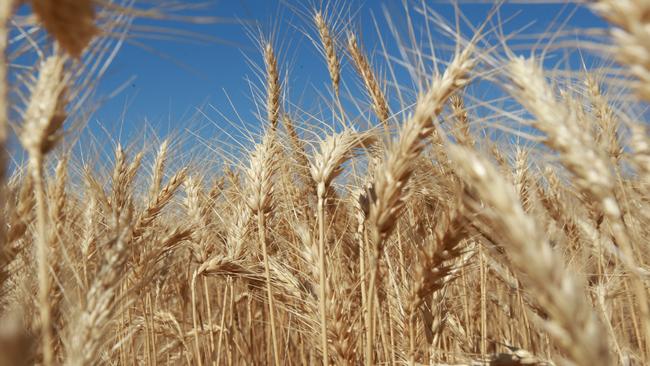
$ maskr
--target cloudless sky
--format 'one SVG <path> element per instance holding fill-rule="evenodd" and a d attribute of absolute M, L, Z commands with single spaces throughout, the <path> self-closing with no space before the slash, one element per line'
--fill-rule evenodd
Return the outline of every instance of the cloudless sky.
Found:
<path fill-rule="evenodd" d="M 254 106 L 247 78 L 258 86 L 262 85 L 249 60 L 258 65 L 262 65 L 260 52 L 250 32 L 273 35 L 284 76 L 289 74 L 290 102 L 309 106 L 314 104 L 319 95 L 328 94 L 329 79 L 324 61 L 304 33 L 315 34 L 306 12 L 322 1 L 224 0 L 210 3 L 198 10 L 189 10 L 184 14 L 214 16 L 224 20 L 211 24 L 196 24 L 165 21 L 139 20 L 136 24 L 154 24 L 185 32 L 194 32 L 210 38 L 199 42 L 185 36 L 185 41 L 156 40 L 139 37 L 136 42 L 125 44 L 100 84 L 99 95 L 107 95 L 123 84 L 124 89 L 110 100 L 104 102 L 89 124 L 89 128 L 96 129 L 101 124 L 107 131 L 119 131 L 126 135 L 140 129 L 146 121 L 162 135 L 185 128 L 198 129 L 202 125 L 217 129 L 226 125 L 225 118 L 233 118 L 234 113 L 229 106 L 231 100 L 241 118 L 251 124 L 255 123 Z M 587 9 L 571 4 L 534 5 L 517 3 L 507 3 L 500 8 L 501 19 L 509 19 L 504 27 L 506 33 L 527 26 L 525 33 L 538 33 L 554 29 L 570 16 L 565 29 L 592 27 L 601 27 L 604 23 Z M 329 12 L 338 13 L 343 20 L 352 19 L 351 27 L 360 33 L 366 50 L 377 53 L 379 46 L 374 20 L 375 18 L 391 50 L 396 50 L 387 27 L 386 17 L 389 13 L 395 24 L 406 32 L 403 1 L 389 0 L 337 0 L 330 5 Z M 487 16 L 493 4 L 477 3 L 462 3 L 459 8 L 469 23 L 478 26 Z M 454 9 L 449 3 L 425 1 L 429 6 L 454 23 Z M 422 0 L 404 0 L 413 7 L 420 5 Z M 419 15 L 413 13 L 415 25 L 422 24 Z M 469 27 L 465 26 L 466 36 L 471 34 Z M 187 4 L 199 4 L 196 0 Z"/>

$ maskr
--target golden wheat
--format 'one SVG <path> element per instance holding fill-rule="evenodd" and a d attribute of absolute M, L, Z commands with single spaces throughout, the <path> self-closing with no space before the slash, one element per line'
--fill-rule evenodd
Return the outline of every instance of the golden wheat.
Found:
<path fill-rule="evenodd" d="M 0 110 L 0 154 L 19 142 L 27 160 L 0 155 L 0 225 L 0 365 L 188 364 L 193 365 L 281 364 L 592 365 L 632 365 L 650 363 L 650 307 L 647 290 L 650 258 L 644 244 L 650 236 L 650 141 L 645 110 L 649 94 L 646 3 L 640 0 L 598 0 L 592 7 L 616 27 L 602 43 L 602 64 L 577 71 L 559 64 L 548 70 L 543 55 L 515 56 L 500 25 L 488 20 L 468 40 L 423 2 L 411 10 L 423 23 L 407 18 L 409 45 L 400 41 L 395 55 L 378 26 L 387 75 L 375 71 L 358 32 L 331 5 L 304 13 L 327 67 L 322 76 L 331 84 L 334 100 L 322 100 L 326 113 L 292 101 L 290 64 L 284 63 L 284 50 L 261 38 L 259 101 L 260 126 L 240 128 L 250 137 L 235 141 L 242 149 L 230 154 L 209 151 L 216 167 L 186 157 L 184 136 L 164 138 L 156 145 L 114 141 L 111 159 L 89 160 L 85 151 L 96 147 L 76 137 L 76 118 L 83 119 L 94 75 L 89 61 L 101 58 L 116 30 L 137 15 L 164 16 L 108 1 L 30 1 L 35 16 L 13 22 L 15 3 L 3 1 L 0 10 Z M 32 42 L 20 46 L 35 53 L 33 68 L 14 67 L 9 36 L 25 22 L 34 26 Z M 434 27 L 453 36 L 453 48 L 428 49 L 440 41 L 429 38 Z M 559 41 L 548 45 L 549 53 L 567 46 Z M 362 108 L 368 98 L 374 117 Z M 381 122 L 384 133 L 378 133 L 372 120 Z M 485 93 L 486 83 L 501 90 Z"/>

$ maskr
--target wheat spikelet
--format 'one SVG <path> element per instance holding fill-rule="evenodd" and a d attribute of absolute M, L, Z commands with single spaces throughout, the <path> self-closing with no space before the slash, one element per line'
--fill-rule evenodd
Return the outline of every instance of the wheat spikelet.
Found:
<path fill-rule="evenodd" d="M 647 178 L 650 174 L 650 140 L 648 137 L 647 127 L 636 124 L 632 126 L 633 135 L 632 133 L 631 143 L 630 143 L 634 151 L 632 158 L 632 160 L 643 177 Z"/>
<path fill-rule="evenodd" d="M 65 109 L 65 91 L 66 85 L 64 73 L 64 67 L 65 59 L 58 55 L 53 55 L 44 60 L 39 66 L 39 76 L 36 83 L 32 86 L 30 101 L 24 114 L 24 124 L 21 134 L 21 141 L 26 150 L 33 156 L 42 156 L 48 153 L 55 145 L 61 136 L 59 130 L 66 118 Z"/>
<path fill-rule="evenodd" d="M 187 167 L 180 170 L 170 178 L 168 182 L 157 194 L 138 218 L 133 230 L 133 240 L 136 240 L 141 237 L 145 229 L 150 226 L 163 209 L 170 201 L 178 189 L 184 182 L 187 176 L 187 172 L 188 168 Z"/>
<path fill-rule="evenodd" d="M 33 216 L 32 211 L 36 204 L 33 192 L 34 191 L 33 180 L 30 174 L 26 174 L 20 182 L 20 188 L 18 192 L 15 207 L 11 212 L 10 219 L 8 223 L 9 229 L 6 235 L 5 244 L 8 249 L 13 243 L 21 238 L 25 233 L 29 225 L 33 220 Z"/>
<path fill-rule="evenodd" d="M 66 220 L 66 204 L 68 200 L 66 189 L 68 174 L 68 158 L 65 156 L 57 162 L 55 169 L 55 176 L 51 192 L 48 199 L 52 204 L 49 211 L 50 220 L 53 224 L 51 226 L 52 233 L 50 235 L 53 239 L 54 244 L 63 237 Z"/>
<path fill-rule="evenodd" d="M 615 227 L 614 232 L 622 246 L 629 246 L 627 235 L 620 221 L 621 211 L 613 192 L 614 180 L 610 168 L 601 151 L 594 147 L 593 139 L 581 129 L 575 118 L 575 113 L 565 105 L 558 102 L 544 79 L 542 70 L 533 59 L 528 60 L 517 58 L 511 61 L 510 66 L 511 78 L 513 82 L 512 91 L 516 98 L 530 110 L 535 116 L 534 126 L 547 134 L 546 144 L 560 153 L 563 163 L 577 178 L 577 183 L 596 200 L 601 204 L 603 211 L 612 222 Z M 588 160 L 591 164 L 582 164 Z"/>
<path fill-rule="evenodd" d="M 88 274 L 89 270 L 88 266 L 89 260 L 89 255 L 93 249 L 97 242 L 99 234 L 97 229 L 98 219 L 98 207 L 96 195 L 92 191 L 92 187 L 86 180 L 85 189 L 85 196 L 87 204 L 83 217 L 84 223 L 83 232 L 81 238 L 80 250 L 83 281 L 84 288 L 87 289 L 89 285 L 89 279 Z"/>
<path fill-rule="evenodd" d="M 456 56 L 442 76 L 434 81 L 427 92 L 421 96 L 416 105 L 413 114 L 406 122 L 397 141 L 391 146 L 383 163 L 375 171 L 374 196 L 370 204 L 368 219 L 375 229 L 372 240 L 380 244 L 381 239 L 389 235 L 394 227 L 394 220 L 403 207 L 406 184 L 412 173 L 414 168 L 412 164 L 424 147 L 423 140 L 432 134 L 434 127 L 433 118 L 440 113 L 447 98 L 468 82 L 467 74 L 474 64 L 470 58 L 471 47 Z"/>
<path fill-rule="evenodd" d="M 320 145 L 310 164 L 310 170 L 312 178 L 317 186 L 318 197 L 325 197 L 333 180 L 343 172 L 343 164 L 353 155 L 355 148 L 367 147 L 373 144 L 376 138 L 372 135 L 367 133 L 359 133 L 350 129 L 345 129 L 344 131 L 328 136 L 320 142 Z"/>
<path fill-rule="evenodd" d="M 526 212 L 531 212 L 533 203 L 531 185 L 529 160 L 529 151 L 518 146 L 515 152 L 513 172 L 512 173 L 513 185 L 518 195 L 520 201 Z"/>
<path fill-rule="evenodd" d="M 142 152 L 138 153 L 133 159 L 131 163 L 127 164 L 127 157 L 125 152 L 119 143 L 115 150 L 115 160 L 112 178 L 112 190 L 109 203 L 113 213 L 113 218 L 117 223 L 120 213 L 130 202 L 133 188 L 132 184 L 140 166 L 143 156 Z"/>
<path fill-rule="evenodd" d="M 276 161 L 277 157 L 275 151 L 276 147 L 273 145 L 274 137 L 269 133 L 264 136 L 261 142 L 255 146 L 255 150 L 251 153 L 249 165 L 245 171 L 245 175 L 247 180 L 247 187 L 249 191 L 247 195 L 246 202 L 248 206 L 254 214 L 267 214 L 272 208 L 272 198 L 274 190 L 272 179 L 277 167 Z"/>
<path fill-rule="evenodd" d="M 460 214 L 449 218 L 446 230 L 441 234 L 436 234 L 432 241 L 435 245 L 428 246 L 423 250 L 415 268 L 414 282 L 411 286 L 407 302 L 407 311 L 409 334 L 409 360 L 412 365 L 415 361 L 415 323 L 416 312 L 425 300 L 449 282 L 449 277 L 455 266 L 453 261 L 462 254 L 460 243 L 466 237 L 465 218 Z"/>
<path fill-rule="evenodd" d="M 617 164 L 621 157 L 623 152 L 619 139 L 618 132 L 620 124 L 615 115 L 614 111 L 603 94 L 600 86 L 596 80 L 592 77 L 587 77 L 585 81 L 594 116 L 599 126 L 599 130 L 596 136 L 596 143 L 600 145 L 602 150 L 608 153 L 614 164 Z"/>

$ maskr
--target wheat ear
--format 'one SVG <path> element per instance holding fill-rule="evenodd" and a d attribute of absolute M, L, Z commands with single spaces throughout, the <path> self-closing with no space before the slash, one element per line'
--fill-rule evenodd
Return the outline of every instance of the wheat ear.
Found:
<path fill-rule="evenodd" d="M 535 59 L 513 58 L 509 65 L 509 76 L 512 83 L 510 87 L 512 95 L 536 117 L 532 125 L 547 135 L 546 144 L 560 153 L 561 161 L 575 177 L 575 181 L 579 188 L 600 205 L 600 209 L 609 222 L 615 240 L 622 250 L 621 261 L 634 275 L 637 267 L 631 241 L 624 223 L 621 209 L 614 192 L 615 186 L 615 179 L 611 171 L 609 161 L 595 144 L 593 138 L 582 130 L 576 116 L 576 111 L 571 108 L 569 103 L 560 103 L 556 98 L 551 88 L 546 81 L 541 67 Z M 636 275 L 631 277 L 630 280 L 639 299 L 639 305 L 648 349 L 650 353 L 650 309 L 647 292 L 641 279 Z"/>
<path fill-rule="evenodd" d="M 265 47 L 264 52 L 264 60 L 266 68 L 267 80 L 267 119 L 270 124 L 272 130 L 275 131 L 277 127 L 280 110 L 280 94 L 281 94 L 277 60 L 272 46 L 269 42 Z"/>
<path fill-rule="evenodd" d="M 467 148 L 450 145 L 448 151 L 450 157 L 457 167 L 459 174 L 472 189 L 471 194 L 495 212 L 488 216 L 493 230 L 503 236 L 503 245 L 507 245 L 508 254 L 517 270 L 524 275 L 524 281 L 531 288 L 531 292 L 549 315 L 550 319 L 546 324 L 546 328 L 550 335 L 576 365 L 610 365 L 610 357 L 607 338 L 593 313 L 584 286 L 575 279 L 573 274 L 567 271 L 562 264 L 562 259 L 558 257 L 530 217 L 525 212 L 519 201 L 515 190 L 495 169 L 492 165 Z M 479 209 L 479 203 L 470 201 L 469 205 Z"/>
<path fill-rule="evenodd" d="M 623 149 L 620 144 L 618 130 L 620 125 L 619 120 L 615 117 L 615 112 L 609 103 L 606 97 L 603 93 L 599 84 L 593 77 L 588 76 L 585 81 L 588 93 L 588 97 L 591 103 L 594 115 L 599 126 L 599 130 L 596 136 L 596 142 L 601 146 L 604 151 L 608 153 L 614 164 L 617 164 L 623 153 Z"/>
<path fill-rule="evenodd" d="M 457 124 L 454 131 L 455 131 L 454 135 L 459 143 L 466 146 L 473 146 L 475 142 L 471 132 L 468 114 L 464 101 L 461 95 L 457 93 L 450 98 L 450 102 L 452 111 Z"/>
<path fill-rule="evenodd" d="M 168 157 L 168 153 L 169 141 L 165 139 L 160 145 L 159 149 L 152 167 L 152 172 L 151 185 L 149 191 L 149 200 L 153 201 L 159 193 L 161 186 L 166 164 Z"/>
<path fill-rule="evenodd" d="M 336 50 L 336 42 L 332 35 L 329 27 L 321 12 L 317 11 L 314 15 L 314 21 L 319 34 L 331 81 L 336 98 L 339 99 L 340 85 L 340 79 L 341 65 Z"/>
<path fill-rule="evenodd" d="M 264 50 L 264 55 L 267 77 L 267 101 L 266 105 L 267 113 L 267 118 L 270 128 L 252 154 L 248 171 L 249 184 L 248 186 L 251 190 L 248 200 L 249 207 L 257 217 L 258 235 L 260 243 L 262 247 L 265 267 L 267 298 L 268 303 L 274 360 L 276 366 L 280 364 L 280 359 L 273 298 L 268 250 L 268 245 L 266 237 L 266 215 L 272 210 L 272 201 L 273 187 L 272 178 L 277 168 L 276 160 L 277 154 L 274 146 L 280 109 L 280 85 L 277 61 L 273 47 L 271 43 L 267 43 Z"/>
<path fill-rule="evenodd" d="M 363 80 L 367 92 L 370 96 L 375 113 L 382 124 L 387 134 L 389 130 L 388 120 L 390 116 L 390 112 L 386 98 L 382 89 L 379 84 L 375 75 L 365 55 L 358 44 L 355 34 L 350 33 L 348 36 L 348 49 L 357 71 Z"/>
<path fill-rule="evenodd" d="M 650 3 L 643 0 L 599 0 L 594 3 L 593 7 L 607 20 L 618 27 L 611 30 L 612 36 L 615 42 L 614 55 L 619 62 L 628 66 L 630 71 L 637 79 L 636 87 L 641 98 L 650 101 L 650 65 L 648 61 L 650 54 L 650 46 L 647 41 L 650 37 L 650 22 L 647 15 L 650 10 Z"/>
<path fill-rule="evenodd" d="M 632 160 L 641 177 L 642 175 L 641 181 L 650 182 L 649 178 L 650 176 L 650 139 L 648 138 L 649 134 L 647 126 L 639 124 L 635 124 L 631 125 L 632 135 L 630 142 L 630 145 L 633 150 Z"/>
<path fill-rule="evenodd" d="M 403 207 L 407 195 L 406 186 L 414 168 L 414 162 L 424 147 L 424 140 L 432 134 L 435 128 L 434 119 L 442 110 L 447 99 L 455 92 L 468 83 L 468 74 L 474 65 L 474 60 L 470 57 L 473 50 L 471 46 L 456 55 L 442 76 L 435 79 L 426 93 L 420 96 L 416 104 L 413 114 L 407 121 L 401 132 L 397 142 L 390 147 L 384 160 L 377 168 L 375 172 L 375 181 L 370 192 L 362 199 L 366 202 L 364 211 L 368 212 L 367 218 L 373 250 L 371 254 L 369 287 L 366 298 L 367 304 L 367 314 L 366 325 L 367 329 L 366 356 L 366 362 L 372 363 L 373 341 L 374 332 L 372 321 L 374 291 L 379 258 L 383 248 L 383 242 L 393 230 L 397 219 Z"/>
<path fill-rule="evenodd" d="M 411 365 L 415 365 L 415 342 L 416 312 L 425 300 L 448 283 L 450 275 L 456 267 L 452 261 L 463 253 L 459 245 L 466 236 L 466 219 L 462 214 L 456 213 L 448 219 L 444 233 L 436 233 L 432 241 L 435 245 L 427 247 L 421 251 L 421 257 L 415 266 L 415 280 L 410 289 L 407 307 L 407 311 L 409 335 L 409 361 Z"/>
<path fill-rule="evenodd" d="M 124 272 L 127 261 L 128 247 L 126 241 L 130 233 L 129 224 L 132 218 L 132 209 L 128 206 L 113 227 L 115 235 L 108 243 L 102 265 L 86 294 L 85 304 L 74 324 L 74 328 L 70 334 L 69 348 L 65 365 L 70 366 L 81 366 L 97 364 L 100 353 L 100 349 L 104 342 L 104 338 L 109 331 L 109 324 L 117 307 L 117 292 L 120 282 L 125 277 Z"/>
<path fill-rule="evenodd" d="M 32 0 L 31 3 L 34 12 L 45 28 L 69 55 L 79 58 L 86 47 L 99 32 L 95 24 L 95 3 L 91 0 L 61 0 L 54 2 L 47 0 Z"/>

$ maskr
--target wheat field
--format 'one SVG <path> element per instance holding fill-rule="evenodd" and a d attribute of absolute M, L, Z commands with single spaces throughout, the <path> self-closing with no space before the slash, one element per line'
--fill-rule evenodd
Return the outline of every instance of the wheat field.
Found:
<path fill-rule="evenodd" d="M 608 22 L 608 28 L 566 37 L 552 30 L 538 36 L 534 46 L 508 43 L 517 35 L 503 34 L 498 4 L 469 33 L 460 30 L 461 9 L 456 9 L 456 19 L 445 19 L 424 1 L 404 2 L 418 20 L 407 20 L 403 40 L 395 53 L 368 50 L 359 34 L 334 5 L 301 9 L 305 34 L 320 57 L 313 60 L 327 79 L 319 110 L 309 112 L 290 100 L 291 68 L 284 62 L 281 30 L 257 38 L 260 79 L 253 97 L 260 110 L 257 129 L 230 143 L 237 151 L 208 147 L 188 158 L 182 144 L 197 138 L 181 129 L 146 146 L 120 140 L 109 154 L 91 162 L 82 152 L 97 149 L 81 133 L 93 109 L 94 92 L 120 43 L 135 30 L 135 18 L 172 19 L 174 7 L 146 8 L 127 0 L 30 0 L 30 14 L 17 14 L 18 0 L 0 2 L 0 214 L 0 365 L 371 365 L 641 365 L 650 363 L 650 250 L 643 249 L 650 238 L 650 137 L 646 110 L 650 96 L 650 3 L 646 0 L 599 0 L 581 4 Z M 593 62 L 548 64 L 545 51 L 563 48 L 591 49 Z M 446 36 L 446 53 L 435 50 L 433 30 Z M 398 67 L 411 77 L 408 82 L 394 74 Z"/>

